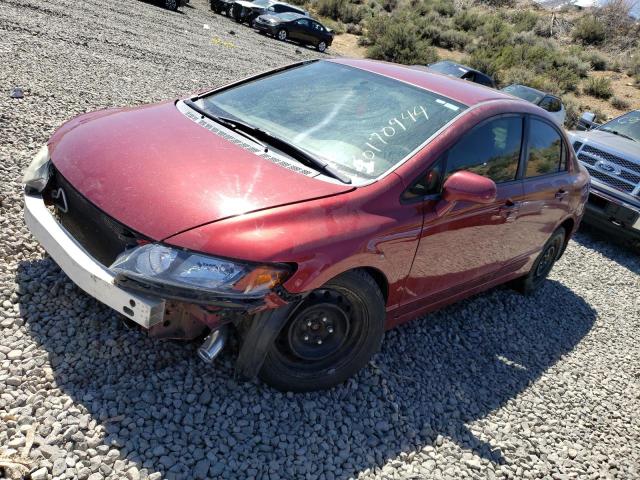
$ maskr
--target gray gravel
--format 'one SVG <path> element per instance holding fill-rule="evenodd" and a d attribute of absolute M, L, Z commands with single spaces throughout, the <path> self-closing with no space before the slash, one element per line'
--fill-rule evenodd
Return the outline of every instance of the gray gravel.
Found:
<path fill-rule="evenodd" d="M 229 81 L 298 59 L 316 56 L 312 50 L 268 39 L 208 11 L 205 0 L 196 0 L 179 15 L 147 3 L 134 1 L 6 0 L 0 1 L 0 321 L 0 464 L 23 466 L 34 480 L 57 478 L 100 479 L 221 478 L 304 479 L 367 478 L 640 478 L 640 262 L 638 256 L 591 233 L 579 233 L 539 294 L 527 299 L 507 289 L 496 289 L 387 333 L 382 353 L 358 377 L 331 392 L 288 396 L 256 383 L 238 383 L 232 378 L 233 352 L 227 352 L 211 367 L 196 359 L 194 344 L 158 343 L 125 328 L 114 313 L 80 292 L 34 242 L 23 225 L 19 181 L 22 170 L 56 127 L 74 115 L 101 107 L 151 102 Z M 9 97 L 14 86 L 24 88 L 24 100 Z"/>

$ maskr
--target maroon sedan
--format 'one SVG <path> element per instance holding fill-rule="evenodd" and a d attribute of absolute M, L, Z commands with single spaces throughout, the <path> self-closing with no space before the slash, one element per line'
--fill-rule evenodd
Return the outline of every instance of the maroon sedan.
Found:
<path fill-rule="evenodd" d="M 192 339 L 207 335 L 198 353 L 211 361 L 223 347 L 231 326 L 241 339 L 236 369 L 244 377 L 258 376 L 277 389 L 300 391 L 330 388 L 359 371 L 379 348 L 385 330 L 427 312 L 507 281 L 527 293 L 541 285 L 581 220 L 590 177 L 578 163 L 567 138 L 545 111 L 529 103 L 471 83 L 397 65 L 361 60 L 305 61 L 190 98 L 130 109 L 110 109 L 79 116 L 59 129 L 25 172 L 25 218 L 30 230 L 70 278 L 84 290 L 158 338 Z"/>

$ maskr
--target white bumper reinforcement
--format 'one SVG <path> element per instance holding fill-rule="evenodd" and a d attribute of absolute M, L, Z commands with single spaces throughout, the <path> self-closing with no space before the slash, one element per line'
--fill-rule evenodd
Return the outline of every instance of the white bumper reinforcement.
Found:
<path fill-rule="evenodd" d="M 93 258 L 58 222 L 49 210 L 40 196 L 25 194 L 24 199 L 25 203 L 24 214 L 26 224 L 33 235 L 67 275 L 71 280 L 87 293 L 145 328 L 149 328 L 163 320 L 165 305 L 164 300 L 125 291 L 114 284 L 114 274 Z"/>

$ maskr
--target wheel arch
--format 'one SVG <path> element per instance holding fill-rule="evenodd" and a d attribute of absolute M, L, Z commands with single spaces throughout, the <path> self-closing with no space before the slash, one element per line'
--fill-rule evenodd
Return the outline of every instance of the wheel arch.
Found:
<path fill-rule="evenodd" d="M 574 228 L 576 224 L 576 220 L 572 217 L 568 217 L 559 224 L 557 228 L 563 227 L 565 231 L 565 238 L 562 249 L 558 258 L 558 259 L 562 257 L 570 239 L 573 233 Z"/>

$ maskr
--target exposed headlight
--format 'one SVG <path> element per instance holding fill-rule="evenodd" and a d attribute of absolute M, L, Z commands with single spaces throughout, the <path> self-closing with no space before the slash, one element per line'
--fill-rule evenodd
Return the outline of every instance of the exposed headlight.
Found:
<path fill-rule="evenodd" d="M 23 178 L 23 183 L 28 187 L 38 192 L 42 192 L 44 189 L 50 177 L 50 159 L 47 146 L 46 145 L 41 148 L 25 171 Z"/>
<path fill-rule="evenodd" d="M 233 296 L 239 294 L 257 297 L 285 281 L 292 272 L 287 268 L 280 266 L 252 265 L 176 249 L 160 244 L 147 244 L 122 253 L 109 268 L 116 273 L 148 284 L 167 285 L 210 293 L 225 294 Z"/>

